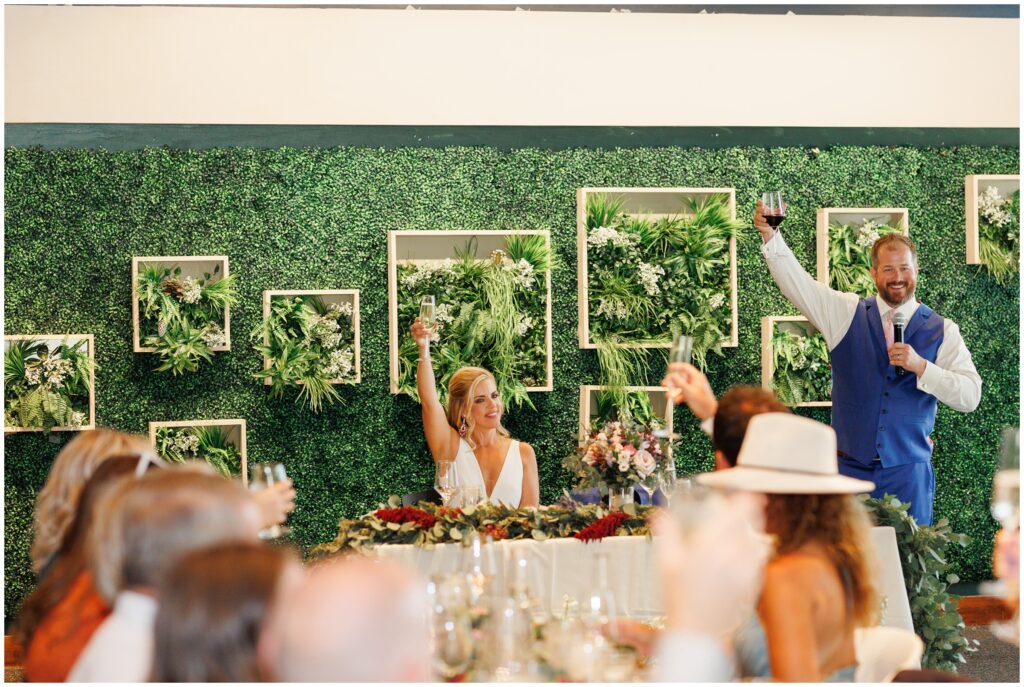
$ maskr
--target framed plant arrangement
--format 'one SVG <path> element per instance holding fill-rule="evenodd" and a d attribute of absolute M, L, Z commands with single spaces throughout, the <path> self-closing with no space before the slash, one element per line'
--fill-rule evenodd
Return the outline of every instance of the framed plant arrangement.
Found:
<path fill-rule="evenodd" d="M 5 368 L 4 379 L 4 417 L 5 433 L 95 430 L 95 408 L 94 379 L 96 367 L 93 334 L 75 335 L 44 335 L 8 335 L 4 337 Z"/>
<path fill-rule="evenodd" d="M 908 236 L 909 214 L 907 208 L 819 208 L 817 212 L 816 235 L 817 259 L 817 280 L 837 290 L 856 294 L 863 298 L 873 295 L 878 291 L 870 272 L 871 263 L 870 254 L 874 242 L 883 235 L 898 231 Z"/>
<path fill-rule="evenodd" d="M 341 384 L 357 384 L 361 382 L 358 290 L 269 290 L 263 292 L 263 320 L 252 334 L 260 343 L 254 347 L 263 355 L 263 371 L 254 374 L 271 388 L 274 397 L 281 397 L 287 387 L 297 387 L 299 391 L 296 401 L 305 403 L 315 413 L 325 405 L 342 400 L 334 386 Z"/>
<path fill-rule="evenodd" d="M 409 331 L 424 296 L 435 296 L 437 330 L 431 343 L 431 354 L 440 397 L 445 400 L 449 380 L 456 370 L 467 365 L 484 367 L 493 373 L 506 404 L 531 404 L 527 392 L 552 390 L 551 282 L 550 273 L 553 263 L 549 232 L 538 230 L 510 231 L 492 230 L 484 231 L 390 231 L 388 238 L 389 277 L 390 391 L 418 396 L 415 379 L 418 351 Z"/>
<path fill-rule="evenodd" d="M 224 256 L 132 257 L 132 282 L 133 346 L 135 352 L 158 353 L 160 360 L 157 372 L 169 371 L 174 375 L 197 371 L 200 362 L 212 362 L 212 353 L 230 350 L 230 307 L 238 301 L 233 279 L 228 272 L 228 258 Z"/>
<path fill-rule="evenodd" d="M 708 351 L 738 345 L 735 231 L 743 224 L 735 220 L 735 190 L 731 188 L 581 188 L 577 195 L 577 230 L 580 348 L 600 348 L 609 344 L 621 348 L 669 348 L 674 330 L 694 336 L 694 358 L 702 365 Z"/>
<path fill-rule="evenodd" d="M 1005 284 L 1019 271 L 1020 251 L 1020 175 L 970 175 L 965 178 L 966 242 L 967 264 L 982 264 L 998 284 Z"/>
<path fill-rule="evenodd" d="M 621 401 L 619 396 L 607 388 L 594 385 L 582 385 L 580 391 L 579 440 L 585 442 L 594 429 L 616 421 L 631 423 L 646 430 L 667 429 L 671 432 L 673 428 L 672 416 L 666 417 L 667 404 L 666 387 L 650 386 L 627 386 L 622 391 L 626 402 Z M 671 445 L 667 450 L 667 454 L 671 457 Z"/>
<path fill-rule="evenodd" d="M 761 331 L 762 387 L 773 390 L 781 402 L 797 407 L 830 407 L 832 379 L 829 352 L 825 339 L 807 319 L 801 316 L 768 316 L 761 319 Z"/>
<path fill-rule="evenodd" d="M 167 461 L 179 463 L 195 460 L 206 461 L 218 472 L 226 477 L 240 476 L 246 486 L 248 480 L 246 438 L 246 421 L 242 419 L 227 419 L 223 420 L 202 420 L 149 422 L 150 439 L 160 456 Z"/>

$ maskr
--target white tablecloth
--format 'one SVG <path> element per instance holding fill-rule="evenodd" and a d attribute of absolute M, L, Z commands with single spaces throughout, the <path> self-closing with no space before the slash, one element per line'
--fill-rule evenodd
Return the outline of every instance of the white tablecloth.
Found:
<path fill-rule="evenodd" d="M 584 543 L 574 539 L 500 541 L 493 545 L 496 571 L 493 588 L 505 589 L 507 576 L 518 558 L 523 557 L 528 561 L 530 587 L 549 610 L 560 611 L 566 595 L 580 602 L 596 580 L 596 557 L 602 553 L 607 555 L 608 582 L 613 592 L 619 614 L 637 618 L 648 618 L 664 614 L 661 591 L 657 582 L 653 542 L 646 537 L 609 537 L 599 542 Z M 878 565 L 874 578 L 885 603 L 882 625 L 913 630 L 910 608 L 904 584 L 894 531 L 892 527 L 877 527 L 871 529 Z M 444 544 L 428 550 L 409 545 L 386 545 L 376 548 L 377 556 L 407 565 L 425 576 L 457 570 L 466 550 L 459 544 Z"/>

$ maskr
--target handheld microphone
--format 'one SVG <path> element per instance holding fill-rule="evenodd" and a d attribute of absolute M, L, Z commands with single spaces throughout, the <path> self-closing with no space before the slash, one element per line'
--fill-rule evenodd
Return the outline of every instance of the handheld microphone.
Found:
<path fill-rule="evenodd" d="M 898 312 L 893 315 L 892 321 L 893 325 L 893 335 L 894 343 L 904 343 L 904 336 L 906 321 L 906 316 Z M 906 375 L 906 370 L 902 367 L 896 365 L 895 374 L 900 377 Z"/>

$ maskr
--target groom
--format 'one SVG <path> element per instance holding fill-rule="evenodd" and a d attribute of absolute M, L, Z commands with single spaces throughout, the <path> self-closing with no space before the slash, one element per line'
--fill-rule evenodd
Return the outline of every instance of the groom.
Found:
<path fill-rule="evenodd" d="M 832 423 L 837 435 L 839 473 L 876 483 L 873 498 L 888 493 L 911 505 L 909 512 L 920 524 L 931 524 L 935 486 L 931 437 L 939 401 L 960 412 L 972 412 L 981 400 L 981 381 L 957 326 L 915 299 L 918 270 L 915 244 L 902 234 L 892 233 L 879 238 L 873 246 L 871 272 L 879 294 L 860 300 L 856 295 L 835 291 L 811 278 L 802 268 L 778 232 L 765 222 L 763 205 L 759 202 L 753 220 L 764 241 L 761 250 L 779 290 L 823 334 L 830 351 L 833 378 Z M 894 342 L 893 320 L 898 312 L 906 322 L 904 343 Z"/>

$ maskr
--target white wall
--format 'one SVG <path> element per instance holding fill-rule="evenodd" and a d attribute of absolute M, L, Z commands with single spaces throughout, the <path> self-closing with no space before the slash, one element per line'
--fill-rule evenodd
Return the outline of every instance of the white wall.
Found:
<path fill-rule="evenodd" d="M 1017 127 L 1019 123 L 1019 21 L 1008 19 L 592 13 L 274 8 L 9 6 L 5 8 L 5 122 L 464 125 L 778 126 L 934 127 Z"/>

